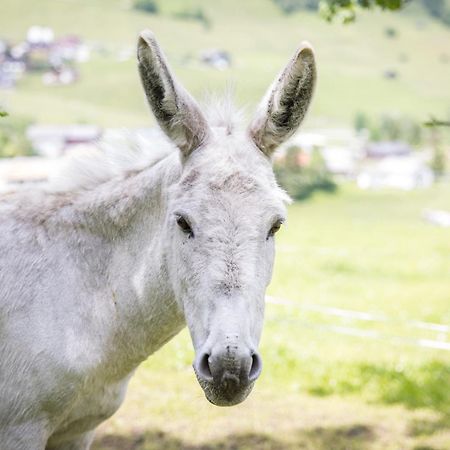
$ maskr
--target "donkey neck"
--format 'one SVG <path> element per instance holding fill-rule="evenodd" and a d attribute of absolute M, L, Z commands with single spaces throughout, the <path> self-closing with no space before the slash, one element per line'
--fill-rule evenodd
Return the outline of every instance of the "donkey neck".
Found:
<path fill-rule="evenodd" d="M 184 318 L 180 309 L 176 302 L 168 273 L 166 253 L 167 239 L 165 235 L 167 216 L 168 194 L 171 185 L 179 179 L 181 168 L 178 153 L 169 156 L 143 171 L 130 174 L 121 180 L 112 180 L 80 196 L 72 206 L 75 225 L 87 231 L 87 240 L 81 245 L 89 245 L 89 239 L 99 242 L 99 247 L 103 247 L 99 253 L 97 264 L 103 265 L 104 282 L 108 284 L 104 300 L 113 305 L 112 309 L 107 351 L 108 359 L 118 361 L 118 372 L 130 370 L 155 351 L 184 327 Z M 94 277 L 86 273 L 87 278 Z M 91 280 L 94 284 L 99 281 Z"/>

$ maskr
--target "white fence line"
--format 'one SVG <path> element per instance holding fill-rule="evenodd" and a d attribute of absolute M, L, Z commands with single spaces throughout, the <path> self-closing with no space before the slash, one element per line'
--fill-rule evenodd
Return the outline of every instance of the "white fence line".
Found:
<path fill-rule="evenodd" d="M 275 297 L 267 296 L 266 303 L 286 306 L 305 311 L 313 311 L 322 314 L 360 321 L 366 321 L 384 323 L 398 323 L 411 328 L 417 328 L 429 330 L 443 334 L 450 335 L 450 326 L 427 322 L 419 321 L 397 320 L 384 315 L 352 310 L 323 306 L 307 304 L 300 304 L 284 299 Z M 362 328 L 338 325 L 321 324 L 289 318 L 279 318 L 278 321 L 289 322 L 295 322 L 307 327 L 335 333 L 367 339 L 388 341 L 394 343 L 412 345 L 418 347 L 422 347 L 450 351 L 450 343 L 445 339 L 439 340 L 407 337 L 392 335 L 374 330 L 366 330 Z"/>

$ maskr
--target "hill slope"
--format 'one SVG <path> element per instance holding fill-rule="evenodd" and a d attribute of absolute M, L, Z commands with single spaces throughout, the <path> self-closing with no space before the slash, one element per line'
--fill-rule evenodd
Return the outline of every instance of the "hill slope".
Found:
<path fill-rule="evenodd" d="M 80 67 L 81 79 L 79 83 L 65 87 L 44 87 L 38 75 L 25 77 L 15 92 L 0 91 L 0 100 L 13 114 L 26 115 L 43 122 L 92 122 L 114 126 L 144 125 L 150 122 L 139 84 L 133 55 L 128 61 L 118 61 L 117 52 L 124 48 L 133 53 L 137 33 L 144 28 L 151 28 L 157 35 L 179 77 L 195 96 L 201 97 L 204 91 L 223 91 L 230 81 L 234 83 L 239 103 L 254 105 L 261 97 L 273 78 L 291 55 L 300 41 L 306 39 L 315 46 L 319 69 L 319 82 L 313 108 L 308 120 L 309 125 L 351 123 L 356 112 L 363 111 L 373 116 L 385 112 L 399 112 L 423 121 L 431 114 L 442 117 L 448 114 L 450 107 L 450 51 L 448 47 L 450 30 L 429 18 L 417 14 L 377 13 L 360 14 L 355 25 L 327 24 L 314 13 L 300 12 L 291 16 L 284 16 L 271 0 L 216 0 L 212 2 L 201 0 L 159 2 L 161 11 L 156 16 L 132 10 L 130 1 L 116 0 L 50 0 L 30 1 L 2 0 L 0 27 L 2 37 L 14 40 L 22 39 L 31 24 L 50 25 L 58 35 L 76 33 L 88 41 L 100 43 L 111 51 L 103 56 L 96 56 Z M 220 72 L 198 63 L 198 54 L 206 48 L 220 48 L 230 52 L 233 60 L 232 69 Z M 212 26 L 207 28 L 199 22 L 176 19 L 172 13 L 199 7 L 210 20 Z M 382 75 L 387 71 L 396 71 L 397 79 L 387 79 Z M 397 36 L 388 38 L 386 28 L 394 28 Z"/>

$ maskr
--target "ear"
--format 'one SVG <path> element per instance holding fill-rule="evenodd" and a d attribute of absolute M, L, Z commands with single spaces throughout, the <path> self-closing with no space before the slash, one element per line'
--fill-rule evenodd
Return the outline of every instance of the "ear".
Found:
<path fill-rule="evenodd" d="M 297 130 L 305 115 L 311 100 L 316 80 L 316 70 L 313 51 L 309 43 L 303 42 L 301 46 L 286 67 L 274 82 L 260 105 L 255 117 L 251 123 L 249 129 L 250 136 L 261 151 L 270 157 L 277 147 L 291 136 Z"/>
<path fill-rule="evenodd" d="M 209 133 L 209 127 L 198 105 L 195 101 L 175 79 L 171 73 L 165 58 L 152 32 L 146 29 L 139 35 L 137 54 L 139 71 L 143 87 L 149 104 L 161 128 L 166 134 L 180 149 L 184 157 L 188 157 L 190 153 L 205 142 Z"/>

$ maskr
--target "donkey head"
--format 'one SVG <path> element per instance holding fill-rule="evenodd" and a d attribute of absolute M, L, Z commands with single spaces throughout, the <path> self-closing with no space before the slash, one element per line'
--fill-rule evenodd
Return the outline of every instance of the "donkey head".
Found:
<path fill-rule="evenodd" d="M 210 124 L 192 97 L 177 83 L 152 33 L 144 30 L 140 36 L 138 46 L 139 71 L 149 104 L 160 126 L 181 152 L 182 170 L 179 182 L 171 188 L 167 220 L 170 234 L 168 254 L 171 281 L 178 302 L 184 313 L 196 353 L 194 370 L 208 400 L 217 405 L 232 405 L 244 401 L 261 372 L 262 362 L 258 349 L 263 320 L 265 290 L 271 278 L 274 255 L 274 235 L 285 220 L 286 214 L 284 203 L 288 198 L 275 181 L 270 159 L 276 147 L 292 135 L 302 121 L 310 102 L 315 82 L 315 64 L 312 50 L 308 44 L 303 44 L 270 88 L 255 117 L 247 130 L 239 131 L 227 126 L 214 126 Z"/>

